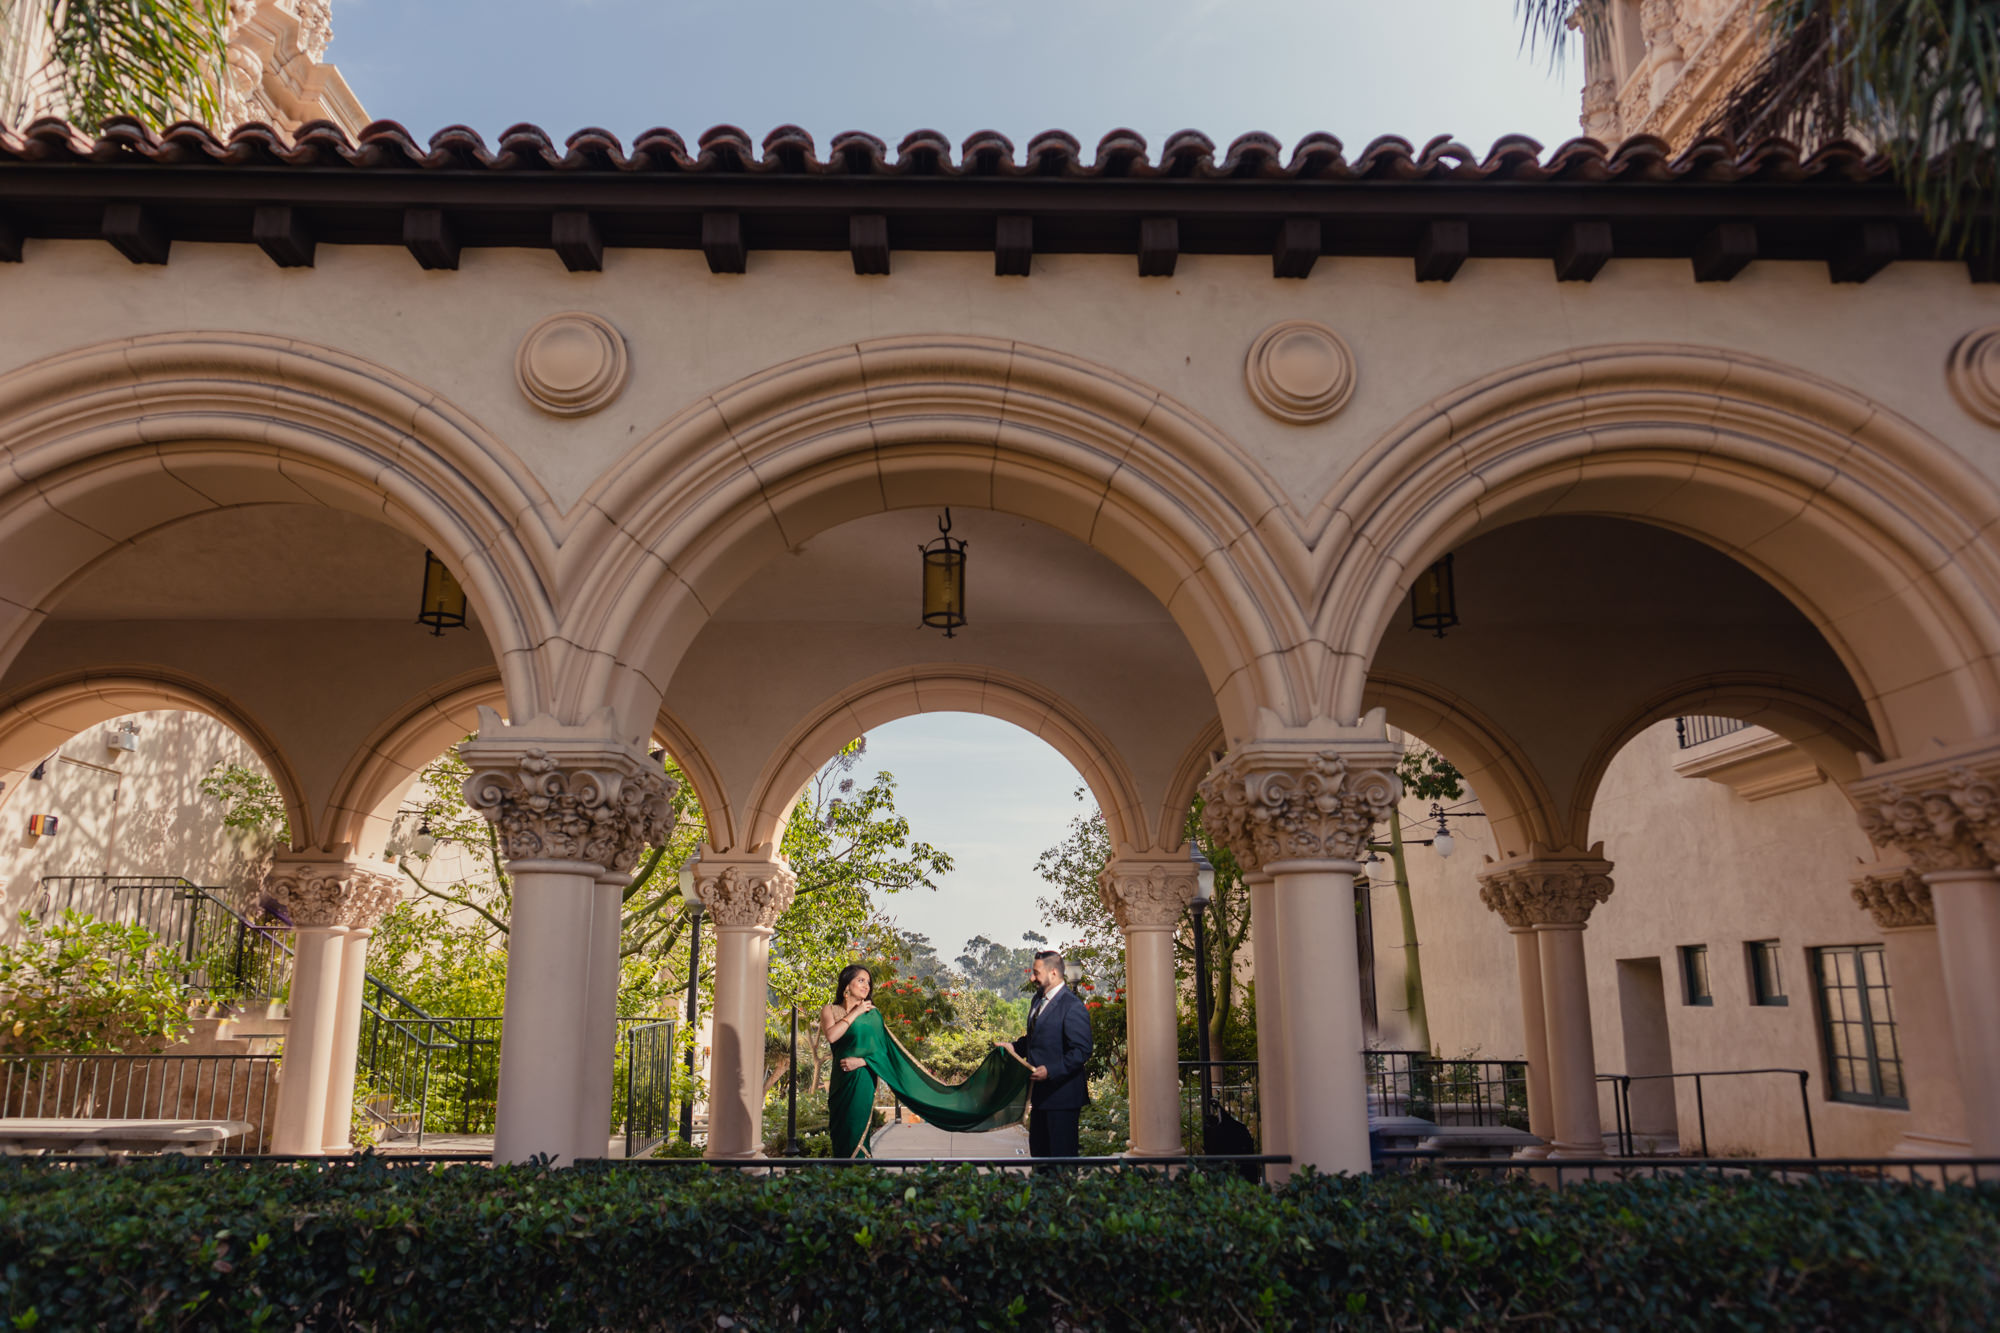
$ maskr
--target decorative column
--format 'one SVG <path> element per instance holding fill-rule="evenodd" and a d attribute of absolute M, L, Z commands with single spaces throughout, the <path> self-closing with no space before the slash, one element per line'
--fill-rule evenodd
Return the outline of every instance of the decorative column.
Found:
<path fill-rule="evenodd" d="M 706 1157 L 739 1158 L 762 1156 L 765 1029 L 767 1002 L 769 943 L 776 922 L 794 900 L 798 881 L 786 862 L 773 856 L 740 859 L 705 852 L 697 878 L 697 892 L 713 922 L 717 939 L 709 1097 L 710 1115 Z"/>
<path fill-rule="evenodd" d="M 1544 1157 L 1555 1137 L 1550 1088 L 1548 1031 L 1538 934 L 1532 921 L 1511 892 L 1512 876 L 1488 857 L 1486 870 L 1479 875 L 1481 901 L 1503 919 L 1515 943 L 1523 1030 L 1523 1051 L 1527 1064 L 1527 1094 L 1530 1131 L 1544 1143 L 1521 1150 L 1520 1157 Z"/>
<path fill-rule="evenodd" d="M 1290 1082 L 1285 1076 L 1283 1031 L 1285 1018 L 1275 886 L 1272 877 L 1262 871 L 1244 871 L 1244 881 L 1250 893 L 1258 1068 L 1258 1104 L 1261 1152 L 1268 1155 L 1288 1155 L 1292 1149 L 1289 1122 Z"/>
<path fill-rule="evenodd" d="M 344 845 L 327 852 L 280 853 L 266 876 L 265 892 L 282 906 L 293 925 L 293 968 L 271 1150 L 282 1155 L 319 1155 L 325 1150 L 330 1128 L 327 1123 L 339 1035 L 344 944 L 350 928 L 346 919 L 357 898 L 369 894 L 378 875 L 360 869 L 348 860 L 349 848 Z M 330 1132 L 336 1142 L 345 1144 L 348 1134 L 344 1113 Z M 347 1076 L 348 1100 L 352 1095 L 351 1059 Z"/>
<path fill-rule="evenodd" d="M 1483 874 L 1482 899 L 1504 902 L 1503 920 L 1520 920 L 1532 928 L 1539 963 L 1541 1000 L 1545 1018 L 1551 1158 L 1599 1157 L 1604 1154 L 1583 936 L 1591 910 L 1612 893 L 1611 863 L 1602 857 L 1602 843 L 1586 851 L 1571 848 L 1553 852 L 1539 845 L 1531 846 L 1529 857 L 1505 859 Z M 1523 982 L 1524 1008 L 1528 983 Z"/>
<path fill-rule="evenodd" d="M 352 888 L 341 911 L 340 923 L 348 928 L 340 949 L 339 978 L 323 1126 L 323 1149 L 327 1154 L 352 1152 L 353 1105 L 365 991 L 368 947 L 375 927 L 400 902 L 402 882 L 395 876 L 355 867 L 351 875 Z"/>
<path fill-rule="evenodd" d="M 1961 1094 L 1932 891 L 1914 868 L 1878 867 L 1853 880 L 1853 897 L 1881 929 L 1893 1001 L 1904 1089 L 1911 1113 L 1911 1124 L 1891 1153 L 1897 1156 L 1964 1156 L 1968 1151 L 1963 1098 Z"/>
<path fill-rule="evenodd" d="M 522 725 L 505 724 L 491 709 L 481 708 L 479 736 L 459 747 L 472 772 L 464 785 L 468 803 L 494 824 L 514 887 L 499 1077 L 495 1161 L 522 1161 L 544 1153 L 561 1162 L 604 1153 L 604 1138 L 588 1143 L 582 1131 L 592 1064 L 588 1057 L 592 931 L 598 880 L 629 870 L 642 848 L 667 836 L 671 786 L 640 744 L 621 740 L 609 708 L 582 726 L 568 726 L 544 715 Z"/>
<path fill-rule="evenodd" d="M 588 987 L 583 1045 L 584 1079 L 577 1136 L 590 1157 L 604 1156 L 608 1145 L 611 1119 L 616 1101 L 615 1070 L 618 1033 L 617 1000 L 620 978 L 623 893 L 630 876 L 619 870 L 599 878 L 592 887 Z"/>
<path fill-rule="evenodd" d="M 1389 739 L 1380 709 L 1352 727 L 1323 724 L 1299 735 L 1242 742 L 1203 780 L 1204 824 L 1209 834 L 1229 846 L 1245 870 L 1270 876 L 1275 910 L 1282 1014 L 1277 1065 L 1286 1081 L 1285 1126 L 1294 1167 L 1313 1166 L 1323 1172 L 1366 1173 L 1371 1167 L 1353 884 L 1362 867 L 1357 858 L 1377 824 L 1391 815 L 1400 789 L 1394 771 L 1403 747 Z"/>
<path fill-rule="evenodd" d="M 1197 889 L 1191 862 L 1183 857 L 1173 860 L 1112 859 L 1099 876 L 1100 894 L 1125 935 L 1130 1113 L 1130 1156 L 1179 1156 L 1184 1150 L 1181 1137 L 1178 1037 L 1178 999 L 1173 956 L 1173 936 Z"/>
<path fill-rule="evenodd" d="M 1859 810 L 1861 825 L 1875 846 L 1900 850 L 1930 889 L 1942 975 L 1954 1042 L 1968 1138 L 1975 1156 L 2000 1156 L 2000 872 L 2000 747 L 1989 746 L 1926 763 L 1904 762 L 1869 767 L 1848 789 Z"/>

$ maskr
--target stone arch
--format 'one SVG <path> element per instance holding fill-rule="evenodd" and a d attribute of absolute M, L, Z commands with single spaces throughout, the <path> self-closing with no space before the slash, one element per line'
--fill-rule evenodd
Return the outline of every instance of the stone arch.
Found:
<path fill-rule="evenodd" d="M 1194 802 L 1199 784 L 1225 752 L 1227 741 L 1220 719 L 1214 719 L 1188 748 L 1167 786 L 1165 800 L 1160 813 L 1155 846 L 1163 853 L 1170 855 L 1185 846 L 1185 820 Z"/>
<path fill-rule="evenodd" d="M 1338 522 L 1352 530 L 1320 583 L 1316 628 L 1333 653 L 1324 695 L 1343 716 L 1359 711 L 1374 648 L 1417 571 L 1474 534 L 1532 517 L 1573 512 L 1634 519 L 1680 532 L 1727 553 L 1784 593 L 1825 637 L 1858 685 L 1885 757 L 1902 754 L 1933 737 L 1961 741 L 2000 726 L 2000 690 L 1992 657 L 2000 647 L 2000 559 L 1981 535 L 2000 519 L 2000 492 L 1951 450 L 1870 400 L 1791 367 L 1723 349 L 1672 345 L 1619 345 L 1577 350 L 1497 373 L 1409 417 L 1372 449 L 1313 517 L 1321 531 Z"/>
<path fill-rule="evenodd" d="M 294 766 L 267 728 L 239 703 L 191 676 L 152 667 L 113 667 L 68 673 L 34 682 L 0 698 L 0 778 L 6 785 L 0 804 L 20 789 L 20 783 L 36 763 L 80 733 L 126 713 L 159 710 L 191 711 L 213 717 L 236 732 L 264 764 L 279 789 L 295 839 L 310 836 L 315 826 Z"/>
<path fill-rule="evenodd" d="M 1680 683 L 1642 702 L 1606 732 L 1592 748 L 1574 783 L 1571 808 L 1564 812 L 1565 832 L 1572 846 L 1589 846 L 1588 832 L 1597 792 L 1605 773 L 1620 751 L 1643 731 L 1670 717 L 1699 715 L 1729 717 L 1762 726 L 1785 737 L 1807 753 L 1845 794 L 1847 784 L 1860 776 L 1863 761 L 1880 756 L 1868 719 L 1854 716 L 1849 709 L 1784 679 L 1764 673 L 1716 674 Z"/>
<path fill-rule="evenodd" d="M 759 773 L 744 815 L 744 850 L 775 849 L 782 834 L 783 822 L 806 783 L 847 743 L 884 723 L 925 712 L 975 712 L 1010 722 L 1047 742 L 1074 765 L 1099 803 L 1116 856 L 1150 849 L 1156 823 L 1125 761 L 1099 730 L 1059 696 L 1022 676 L 996 669 L 954 664 L 929 664 L 883 673 L 855 684 L 812 710 L 793 727 Z M 1173 844 L 1179 845 L 1177 816 Z"/>
<path fill-rule="evenodd" d="M 1528 856 L 1533 845 L 1560 846 L 1561 813 L 1547 782 L 1517 742 L 1505 730 L 1462 697 L 1414 678 L 1379 673 L 1371 674 L 1362 707 L 1385 709 L 1390 723 L 1436 747 L 1457 767 L 1483 806 L 1500 856 Z"/>
<path fill-rule="evenodd" d="M 516 711 L 546 709 L 545 669 L 536 652 L 551 636 L 555 619 L 549 590 L 560 533 L 548 527 L 548 499 L 526 468 L 465 413 L 389 369 L 342 352 L 269 335 L 238 332 L 189 332 L 136 337 L 63 352 L 0 377 L 0 451 L 9 465 L 0 498 L 0 666 L 11 660 L 70 583 L 100 559 L 164 523 L 209 510 L 256 504 L 318 504 L 367 515 L 421 539 L 451 564 L 477 606 Z"/>
<path fill-rule="evenodd" d="M 425 766 L 468 734 L 478 731 L 478 708 L 505 709 L 505 690 L 497 670 L 468 673 L 425 692 L 382 723 L 350 760 L 337 783 L 327 817 L 328 842 L 359 844 L 366 822 L 394 790 L 411 782 Z M 726 847 L 733 825 L 725 793 L 711 759 L 690 730 L 670 712 L 662 708 L 653 735 L 675 759 L 694 788 L 713 835 L 726 839 L 715 844 Z"/>
<path fill-rule="evenodd" d="M 1303 585 L 1304 551 L 1288 524 L 1278 524 L 1275 557 L 1259 524 L 1284 503 L 1269 479 L 1216 428 L 1156 390 L 1077 357 L 1000 339 L 933 335 L 868 341 L 788 362 L 712 394 L 682 413 L 598 482 L 584 504 L 608 517 L 611 529 L 562 553 L 580 591 L 566 628 L 569 640 L 601 649 L 575 678 L 568 708 L 608 697 L 627 718 L 647 714 L 701 623 L 757 567 L 831 526 L 888 509 L 950 505 L 986 508 L 1039 521 L 1084 541 L 1142 582 L 1174 617 L 1203 667 L 1226 725 L 1245 732 L 1262 708 L 1289 718 L 1310 711 L 1310 668 L 1297 647 L 1306 637 L 1295 588 Z"/>

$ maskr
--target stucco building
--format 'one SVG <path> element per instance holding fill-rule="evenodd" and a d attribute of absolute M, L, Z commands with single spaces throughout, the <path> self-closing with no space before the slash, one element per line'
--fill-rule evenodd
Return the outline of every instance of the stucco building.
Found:
<path fill-rule="evenodd" d="M 710 821 L 697 884 L 720 931 L 710 1153 L 756 1151 L 767 939 L 794 886 L 774 847 L 791 796 L 841 744 L 882 721 L 923 710 L 984 711 L 1034 730 L 1076 763 L 1103 808 L 1115 851 L 1103 882 L 1129 938 L 1134 1153 L 1179 1150 L 1169 931 L 1194 888 L 1180 828 L 1198 788 L 1212 827 L 1252 867 L 1266 1143 L 1303 1164 L 1368 1165 L 1352 889 L 1362 845 L 1396 802 L 1394 724 L 1444 749 L 1479 792 L 1495 859 L 1479 879 L 1534 1073 L 1534 1123 L 1560 1154 L 1600 1151 L 1595 1034 L 1615 1006 L 1586 938 L 1635 881 L 1675 894 L 1686 850 L 1607 836 L 1620 752 L 1664 718 L 1716 715 L 1764 725 L 1809 756 L 1858 817 L 1869 874 L 1935 910 L 1939 986 L 1897 990 L 1897 1025 L 1951 1035 L 1969 1145 L 2000 1153 L 2000 802 L 1999 308 L 1985 272 L 1943 260 L 1882 164 L 1851 148 L 1494 145 L 1170 140 L 905 137 L 648 133 L 444 133 L 421 145 L 396 125 L 146 129 L 115 122 L 93 141 L 46 120 L 0 131 L 1 304 L 0 416 L 0 776 L 10 788 L 75 733 L 135 707 L 198 709 L 228 722 L 282 785 L 294 838 L 269 881 L 301 927 L 288 1058 L 325 1073 L 379 881 L 355 849 L 417 767 L 472 729 L 470 796 L 496 823 L 517 884 L 497 1152 L 588 1152 L 608 1096 L 619 883 L 666 813 L 655 741 L 677 756 Z M 920 625 L 917 553 L 947 507 L 969 548 L 968 623 L 950 638 Z M 410 621 L 428 550 L 470 593 L 471 630 L 434 636 Z M 1442 638 L 1405 632 L 1411 585 L 1450 554 L 1462 624 Z M 282 1145 L 320 1145 L 326 1078 L 287 1081 Z"/>

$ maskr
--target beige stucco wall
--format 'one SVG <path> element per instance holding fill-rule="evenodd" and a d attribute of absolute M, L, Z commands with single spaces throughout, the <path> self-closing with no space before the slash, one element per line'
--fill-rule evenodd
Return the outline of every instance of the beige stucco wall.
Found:
<path fill-rule="evenodd" d="M 217 764 L 239 764 L 262 771 L 249 747 L 225 725 L 200 713 L 158 710 L 128 715 L 78 735 L 53 754 L 42 780 L 26 780 L 0 794 L 0 894 L 6 910 L 0 929 L 10 938 L 19 912 L 35 906 L 43 877 L 117 875 L 182 876 L 195 883 L 247 894 L 259 880 L 268 850 L 255 835 L 224 828 L 218 803 L 200 791 L 199 781 Z M 127 721 L 139 728 L 137 749 L 130 753 L 107 748 L 104 735 Z M 59 827 L 53 836 L 29 837 L 28 820 L 32 814 L 56 815 Z"/>
<path fill-rule="evenodd" d="M 1619 961 L 1658 959 L 1675 1071 L 1800 1067 L 1810 1072 L 1813 1122 L 1821 1155 L 1870 1156 L 1888 1153 L 1911 1127 L 1921 1099 L 1913 1088 L 1910 1112 L 1830 1101 L 1808 952 L 1818 946 L 1881 943 L 1884 935 L 1849 893 L 1857 863 L 1874 859 L 1845 796 L 1828 782 L 1750 802 L 1716 781 L 1677 775 L 1673 764 L 1682 757 L 1671 720 L 1645 731 L 1612 761 L 1598 794 L 1590 831 L 1614 865 L 1614 895 L 1592 913 L 1585 938 L 1597 1071 L 1627 1072 Z M 1480 819 L 1454 820 L 1455 855 L 1442 861 L 1429 848 L 1412 848 L 1409 861 L 1433 1042 L 1449 1057 L 1476 1050 L 1485 1058 L 1518 1058 L 1523 1050 L 1513 942 L 1502 922 L 1480 903 L 1475 876 L 1493 845 Z M 1806 1147 L 1796 1079 L 1769 1075 L 1704 1081 L 1709 1147 L 1717 1154 L 1803 1155 Z M 1403 1046 L 1401 932 L 1393 886 L 1376 886 L 1373 897 L 1384 1046 Z M 1753 1005 L 1746 942 L 1780 940 L 1786 1007 Z M 1676 949 L 1696 943 L 1708 946 L 1713 1005 L 1684 1004 Z M 1684 1149 L 1698 1144 L 1693 1084 L 1679 1079 L 1678 1116 Z M 1928 1034 L 1912 1031 L 1907 1007 L 1899 1013 L 1899 1037 L 1905 1048 Z M 1891 970 L 1890 982 L 1897 999 L 1923 979 L 1900 978 Z M 1429 808 L 1405 801 L 1404 818 L 1421 821 Z M 1609 1095 L 1602 1102 L 1606 1133 L 1614 1125 Z"/>
<path fill-rule="evenodd" d="M 550 251 L 467 249 L 456 272 L 423 272 L 401 248 L 320 245 L 314 268 L 277 270 L 254 246 L 175 243 L 168 266 L 134 266 L 104 243 L 28 240 L 25 262 L 0 272 L 0 302 L 38 315 L 0 328 L 0 372 L 62 349 L 140 334 L 194 329 L 259 331 L 350 350 L 433 389 L 495 434 L 535 472 L 559 507 L 573 504 L 596 476 L 678 411 L 708 393 L 780 362 L 860 339 L 945 332 L 1019 339 L 1097 361 L 1160 388 L 1211 420 L 1267 470 L 1303 511 L 1397 421 L 1453 389 L 1538 357 L 1592 344 L 1665 341 L 1728 348 L 1791 363 L 1861 392 L 1936 434 L 2000 479 L 2000 437 L 1972 422 L 1943 391 L 1946 356 L 1960 335 L 2000 314 L 2000 291 L 1971 284 L 1961 264 L 1899 263 L 1864 285 L 1834 286 L 1821 263 L 1757 262 L 1731 283 L 1695 284 L 1686 261 L 1614 259 L 1593 283 L 1556 283 L 1545 261 L 1469 260 L 1452 283 L 1415 284 L 1407 259 L 1324 258 L 1306 281 L 1274 281 L 1266 257 L 1183 256 L 1173 279 L 1137 279 L 1130 256 L 1037 255 L 1032 278 L 995 278 L 990 254 L 897 253 L 890 277 L 856 277 L 847 254 L 753 252 L 747 275 L 711 275 L 700 252 L 607 250 L 603 273 L 568 273 Z M 600 414 L 565 421 L 537 412 L 514 385 L 516 343 L 547 313 L 589 310 L 616 324 L 631 350 L 631 384 Z M 1359 370 L 1353 400 L 1327 423 L 1303 427 L 1277 423 L 1256 408 L 1242 381 L 1248 344 L 1269 325 L 1288 317 L 1324 321 L 1350 344 Z"/>

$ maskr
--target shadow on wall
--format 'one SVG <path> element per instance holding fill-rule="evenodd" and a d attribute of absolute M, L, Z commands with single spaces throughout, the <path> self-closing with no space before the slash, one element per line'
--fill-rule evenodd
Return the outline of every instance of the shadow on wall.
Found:
<path fill-rule="evenodd" d="M 201 790 L 201 781 L 217 764 L 235 764 L 263 774 L 259 759 L 232 729 L 205 714 L 183 711 L 154 711 L 118 717 L 73 738 L 47 759 L 41 780 L 26 778 L 0 797 L 0 940 L 14 939 L 18 914 L 25 908 L 39 909 L 39 888 L 44 878 L 64 876 L 182 876 L 198 884 L 221 887 L 239 908 L 253 899 L 276 842 L 270 834 L 225 827 L 221 805 Z M 29 831 L 31 816 L 55 816 L 56 832 L 37 836 Z M 130 752 L 107 743 L 123 729 L 136 729 Z"/>

